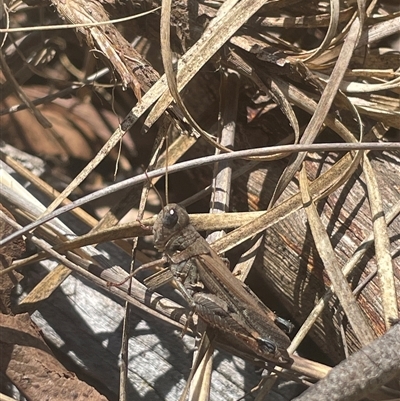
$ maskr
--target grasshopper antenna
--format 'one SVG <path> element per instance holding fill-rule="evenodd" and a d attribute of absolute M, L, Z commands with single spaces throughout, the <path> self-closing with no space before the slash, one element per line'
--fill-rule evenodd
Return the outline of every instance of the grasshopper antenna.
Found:
<path fill-rule="evenodd" d="M 159 199 L 161 204 L 161 208 L 163 209 L 164 207 L 163 199 L 160 193 L 153 183 L 152 182 L 148 175 L 146 170 L 144 170 L 144 174 L 146 177 L 147 178 L 149 187 L 153 189 L 157 195 Z M 166 199 L 168 205 L 168 198 L 166 194 Z"/>
<path fill-rule="evenodd" d="M 169 179 L 168 168 L 169 162 L 168 164 L 169 158 L 169 152 L 168 154 L 169 146 L 169 136 L 167 131 L 166 135 L 165 146 L 166 146 L 165 151 L 165 166 L 166 170 L 165 175 L 165 192 L 166 204 L 169 204 Z M 163 205 L 162 205 L 163 207 L 165 206 Z"/>

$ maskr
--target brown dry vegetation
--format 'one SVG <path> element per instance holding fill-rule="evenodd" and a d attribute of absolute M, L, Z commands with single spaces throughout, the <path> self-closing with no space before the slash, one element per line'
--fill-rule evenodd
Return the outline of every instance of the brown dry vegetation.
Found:
<path fill-rule="evenodd" d="M 190 321 L 187 336 L 180 338 L 187 316 L 176 302 L 182 301 L 167 288 L 162 299 L 134 279 L 128 293 L 128 286 L 108 288 L 107 281 L 120 282 L 129 268 L 133 244 L 135 261 L 145 263 L 156 255 L 146 242 L 136 238 L 147 236 L 154 221 L 150 216 L 161 208 L 148 181 L 169 201 L 187 206 L 197 230 L 220 233 L 210 239 L 215 250 L 230 257 L 236 275 L 246 282 L 268 306 L 295 324 L 290 353 L 297 351 L 303 356 L 289 369 L 264 376 L 261 387 L 244 399 L 274 399 L 321 400 L 400 399 L 400 324 L 390 328 L 399 317 L 400 301 L 400 134 L 400 13 L 397 1 L 320 1 L 194 0 L 162 1 L 29 0 L 2 2 L 1 49 L 1 166 L 2 240 L 19 227 L 35 221 L 39 225 L 25 243 L 20 238 L 1 246 L 0 299 L 0 398 L 20 392 L 29 400 L 89 399 L 178 400 L 188 377 L 195 325 Z M 220 353 L 202 366 L 202 374 L 192 380 L 198 392 L 191 399 L 207 399 L 209 385 L 212 400 L 235 400 L 252 390 L 259 378 L 251 361 L 231 357 L 236 351 L 225 346 L 229 354 Z M 68 213 L 45 223 L 39 217 L 89 195 Z M 328 377 L 311 386 L 342 361 Z M 119 361 L 121 345 L 129 351 Z M 171 165 L 165 179 L 165 164 Z M 218 155 L 210 162 L 205 156 Z"/>

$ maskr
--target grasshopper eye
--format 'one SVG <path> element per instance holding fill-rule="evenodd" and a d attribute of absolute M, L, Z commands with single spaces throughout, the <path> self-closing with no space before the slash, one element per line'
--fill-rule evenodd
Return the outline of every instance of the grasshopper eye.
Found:
<path fill-rule="evenodd" d="M 178 215 L 175 209 L 170 209 L 165 215 L 163 220 L 163 224 L 166 228 L 171 229 L 175 226 L 178 221 Z"/>

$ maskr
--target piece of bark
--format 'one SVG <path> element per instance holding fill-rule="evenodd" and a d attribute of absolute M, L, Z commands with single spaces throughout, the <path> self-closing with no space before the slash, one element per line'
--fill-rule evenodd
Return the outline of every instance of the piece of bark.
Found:
<path fill-rule="evenodd" d="M 278 310 L 280 306 L 290 312 L 290 318 L 298 325 L 302 324 L 316 303 L 324 294 L 330 283 L 315 247 L 307 222 L 305 212 L 302 210 L 291 215 L 268 229 L 265 236 L 262 259 L 257 266 L 264 271 L 261 275 L 265 284 L 264 288 L 260 283 L 255 289 L 259 296 Z M 327 198 L 316 204 L 326 225 L 339 263 L 343 266 L 360 244 L 372 230 L 370 211 L 363 177 L 360 167 L 350 180 Z M 323 351 L 337 364 L 345 357 L 345 345 L 351 353 L 359 349 L 359 344 L 351 328 L 343 319 L 346 345 L 343 344 L 340 327 L 343 316 L 334 297 L 329 304 L 310 332 L 310 336 Z M 250 174 L 247 185 L 249 209 L 265 209 L 284 165 L 276 162 Z M 385 210 L 400 201 L 400 195 L 398 188 L 399 167 L 396 161 L 387 154 L 372 161 L 377 176 Z M 380 301 L 379 279 L 375 276 L 365 287 L 357 298 L 360 305 L 377 336 L 382 335 L 385 331 Z M 376 271 L 373 246 L 370 248 L 348 280 L 353 290 L 370 274 Z M 400 239 L 396 233 L 400 233 L 400 221 L 397 217 L 389 228 L 397 292 L 400 293 L 400 256 L 394 252 Z M 310 175 L 316 175 L 334 162 L 332 157 L 322 158 L 317 155 L 312 155 L 307 164 L 307 170 Z M 299 190 L 294 181 L 289 186 L 281 199 L 285 199 Z M 239 190 L 246 187 L 238 184 Z"/>
<path fill-rule="evenodd" d="M 130 87 L 139 101 L 141 98 L 141 91 L 145 92 L 159 79 L 159 75 L 151 65 L 138 53 L 112 24 L 77 28 L 79 32 L 82 34 L 90 48 L 98 48 L 109 60 L 121 78 L 123 87 Z M 53 0 L 52 3 L 56 8 L 61 17 L 74 24 L 90 24 L 107 21 L 109 20 L 109 16 L 100 2 L 92 0 L 88 1 L 73 0 L 67 2 L 63 1 Z"/>
<path fill-rule="evenodd" d="M 23 314 L 15 316 L 11 316 L 0 314 L 0 369 L 26 397 L 30 401 L 53 400 L 69 400 L 73 399 L 99 401 L 106 401 L 107 399 L 86 383 L 79 380 L 74 373 L 69 372 L 55 359 L 50 350 L 41 337 L 38 329 L 32 322 L 28 314 Z"/>

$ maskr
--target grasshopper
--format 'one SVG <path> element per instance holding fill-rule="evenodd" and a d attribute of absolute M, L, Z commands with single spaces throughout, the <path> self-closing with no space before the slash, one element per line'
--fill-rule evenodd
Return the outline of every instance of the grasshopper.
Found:
<path fill-rule="evenodd" d="M 217 331 L 219 337 L 230 345 L 245 353 L 255 355 L 264 360 L 282 365 L 290 364 L 291 360 L 286 350 L 290 343 L 289 337 L 275 324 L 276 317 L 256 296 L 247 286 L 233 275 L 224 262 L 190 223 L 189 216 L 185 209 L 177 204 L 167 204 L 159 214 L 153 226 L 155 248 L 165 255 L 161 260 L 169 266 L 170 272 L 168 278 L 173 280 L 185 299 L 200 318 Z M 154 289 L 152 276 L 144 283 Z"/>

